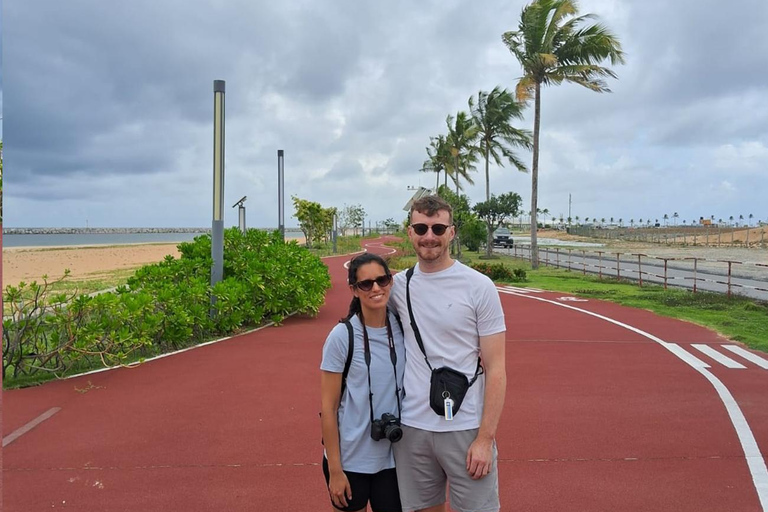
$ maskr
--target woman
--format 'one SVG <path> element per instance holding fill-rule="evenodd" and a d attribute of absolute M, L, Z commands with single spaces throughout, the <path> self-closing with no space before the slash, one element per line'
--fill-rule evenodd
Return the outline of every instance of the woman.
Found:
<path fill-rule="evenodd" d="M 364 253 L 349 263 L 348 282 L 353 297 L 348 314 L 330 333 L 324 345 L 321 367 L 322 432 L 325 448 L 323 467 L 333 507 L 336 511 L 365 511 L 369 501 L 373 512 L 398 512 L 401 508 L 391 443 L 399 441 L 402 432 L 399 425 L 405 357 L 402 328 L 396 316 L 387 310 L 392 280 L 392 275 L 385 261 L 378 255 Z M 350 337 L 349 325 L 352 330 L 352 357 L 348 360 Z M 349 371 L 344 379 L 345 365 Z"/>

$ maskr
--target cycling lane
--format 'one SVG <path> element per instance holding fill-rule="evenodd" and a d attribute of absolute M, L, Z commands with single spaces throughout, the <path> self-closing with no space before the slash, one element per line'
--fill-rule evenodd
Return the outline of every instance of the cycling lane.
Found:
<path fill-rule="evenodd" d="M 3 403 L 3 437 L 53 407 L 61 407 L 58 412 L 4 448 L 4 510 L 67 508 L 75 510 L 316 510 L 328 506 L 319 463 L 322 453 L 318 416 L 320 349 L 329 329 L 345 314 L 349 299 L 343 264 L 349 257 L 327 258 L 333 285 L 317 318 L 292 317 L 279 327 L 270 327 L 128 369 L 115 370 L 5 393 Z M 500 485 L 504 510 L 761 510 L 743 454 L 723 406 L 707 381 L 663 348 L 635 333 L 581 313 L 526 297 L 532 293 L 501 293 L 507 319 L 508 396 L 499 431 Z M 640 311 L 597 301 L 569 304 L 621 318 L 676 343 L 723 343 L 709 331 Z M 754 425 L 767 408 L 764 398 L 750 394 L 766 382 L 753 380 L 754 367 L 747 367 L 728 386 L 744 381 L 734 393 L 738 400 L 752 399 L 752 406 L 742 406 L 761 448 L 767 445 L 768 434 Z M 367 243 L 370 251 L 386 252 L 378 243 Z M 535 294 L 558 301 L 558 294 Z"/>
<path fill-rule="evenodd" d="M 755 488 L 765 483 L 759 467 L 765 468 L 764 457 L 753 457 L 748 464 L 744 450 L 725 405 L 711 381 L 675 354 L 703 367 L 731 393 L 763 454 L 768 446 L 768 370 L 735 355 L 722 347 L 736 345 L 699 326 L 610 303 L 581 299 L 559 293 L 500 286 L 507 322 L 508 392 L 498 439 L 499 446 L 502 502 L 510 505 L 510 510 L 587 510 L 764 511 Z M 742 363 L 742 369 L 728 368 L 693 346 L 697 345 L 730 355 Z M 756 479 L 749 465 L 758 467 Z"/>

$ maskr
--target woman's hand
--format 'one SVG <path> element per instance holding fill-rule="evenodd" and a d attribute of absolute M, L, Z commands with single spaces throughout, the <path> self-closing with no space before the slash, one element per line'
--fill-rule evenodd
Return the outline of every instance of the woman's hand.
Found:
<path fill-rule="evenodd" d="M 348 506 L 348 500 L 352 500 L 351 488 L 346 475 L 343 471 L 331 471 L 329 477 L 329 494 L 334 505 L 338 508 L 344 508 Z"/>

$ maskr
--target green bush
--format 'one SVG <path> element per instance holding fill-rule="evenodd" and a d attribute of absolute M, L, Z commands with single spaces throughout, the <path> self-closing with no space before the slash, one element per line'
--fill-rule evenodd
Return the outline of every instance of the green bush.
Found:
<path fill-rule="evenodd" d="M 279 232 L 268 233 L 258 230 L 250 230 L 243 234 L 235 227 L 224 232 L 224 279 L 210 287 L 211 238 L 205 235 L 179 245 L 180 258 L 167 257 L 164 261 L 141 268 L 122 286 L 115 291 L 94 296 L 82 295 L 51 294 L 49 281 L 6 287 L 3 300 L 10 306 L 11 315 L 3 321 L 3 374 L 5 382 L 41 373 L 61 375 L 71 369 L 125 364 L 149 355 L 170 351 L 199 342 L 209 337 L 228 334 L 269 321 L 280 323 L 291 313 L 316 314 L 330 285 L 328 270 L 321 260 L 294 242 L 284 243 Z"/>
<path fill-rule="evenodd" d="M 489 264 L 491 263 L 473 263 L 471 267 L 487 276 L 494 281 L 513 282 L 522 282 L 527 279 L 527 275 L 524 269 L 517 268 L 511 269 L 501 263 Z"/>

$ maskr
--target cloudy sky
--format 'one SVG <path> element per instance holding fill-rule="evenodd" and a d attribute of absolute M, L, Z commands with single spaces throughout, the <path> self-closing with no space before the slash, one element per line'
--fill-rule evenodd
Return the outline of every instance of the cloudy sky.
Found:
<path fill-rule="evenodd" d="M 430 136 L 446 133 L 445 116 L 467 109 L 468 97 L 498 85 L 512 89 L 522 70 L 499 38 L 503 32 L 516 29 L 523 1 L 394 0 L 385 2 L 290 0 L 137 0 L 130 2 L 38 0 L 4 2 L 2 82 L 4 157 L 4 225 L 8 227 L 111 226 L 211 226 L 213 79 L 226 80 L 226 225 L 237 225 L 237 210 L 229 207 L 245 194 L 249 227 L 277 226 L 277 149 L 285 149 L 287 225 L 296 225 L 289 197 L 293 195 L 329 206 L 361 203 L 372 221 L 405 218 L 402 209 L 415 186 L 434 186 L 434 175 L 420 172 Z M 764 0 L 581 0 L 581 13 L 595 13 L 621 40 L 628 64 L 617 67 L 611 94 L 597 94 L 571 84 L 544 90 L 539 205 L 557 216 L 567 214 L 570 193 L 573 217 L 655 218 L 678 211 L 681 222 L 705 216 L 768 219 L 768 37 L 768 3 Z M 492 192 L 517 191 L 530 205 L 530 175 L 494 166 L 491 171 Z M 482 170 L 465 190 L 474 203 L 485 198 Z M 532 107 L 519 127 L 532 129 Z M 519 154 L 530 165 L 530 152 Z"/>

